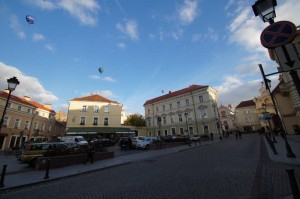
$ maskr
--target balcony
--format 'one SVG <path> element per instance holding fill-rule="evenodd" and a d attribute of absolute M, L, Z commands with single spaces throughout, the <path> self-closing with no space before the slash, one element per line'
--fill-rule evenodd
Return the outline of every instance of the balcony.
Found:
<path fill-rule="evenodd" d="M 81 122 L 80 125 L 85 125 L 85 122 Z"/>

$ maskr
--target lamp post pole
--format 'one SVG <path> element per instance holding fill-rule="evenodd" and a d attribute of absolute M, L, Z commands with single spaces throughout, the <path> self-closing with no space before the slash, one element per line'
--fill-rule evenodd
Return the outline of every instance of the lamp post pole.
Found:
<path fill-rule="evenodd" d="M 188 145 L 191 146 L 190 137 L 190 133 L 188 129 L 188 123 L 187 119 L 188 117 L 188 113 L 187 112 L 183 115 L 185 115 L 186 121 L 186 130 L 188 134 Z"/>
<path fill-rule="evenodd" d="M 3 113 L 0 123 L 0 132 L 1 134 L 2 123 L 3 125 L 4 119 L 8 105 L 9 101 L 12 91 L 14 91 L 17 85 L 20 83 L 16 77 L 12 77 L 14 78 L 11 78 L 7 80 L 8 84 L 8 88 L 9 92 L 7 98 L 5 107 Z"/>

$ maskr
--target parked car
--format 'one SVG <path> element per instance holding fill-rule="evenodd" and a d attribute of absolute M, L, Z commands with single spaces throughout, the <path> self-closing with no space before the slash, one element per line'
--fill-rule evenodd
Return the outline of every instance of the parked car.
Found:
<path fill-rule="evenodd" d="M 106 147 L 113 146 L 116 144 L 116 141 L 106 138 L 99 138 L 101 139 L 96 139 L 90 142 L 94 143 L 101 144 Z"/>
<path fill-rule="evenodd" d="M 123 150 L 127 150 L 131 148 L 132 148 L 132 143 L 131 138 L 126 137 L 122 137 L 119 141 L 119 145 L 122 151 Z"/>
<path fill-rule="evenodd" d="M 151 137 L 147 137 L 142 141 L 137 143 L 136 148 L 139 149 L 144 149 L 149 150 L 150 146 L 153 142 L 153 139 Z"/>
<path fill-rule="evenodd" d="M 63 142 L 48 142 L 50 143 L 44 142 L 46 143 L 31 143 L 26 145 L 26 147 L 20 157 L 20 160 L 25 163 L 28 163 L 31 167 L 35 167 L 36 163 L 38 157 L 42 157 L 44 154 L 44 153 L 48 151 L 49 152 L 57 150 L 66 150 L 70 147 Z"/>
<path fill-rule="evenodd" d="M 137 137 L 132 137 L 131 139 L 132 143 L 132 147 L 135 148 L 136 148 L 136 147 L 138 143 L 143 141 L 146 137 L 144 136 L 135 136 Z"/>
<path fill-rule="evenodd" d="M 199 141 L 200 137 L 198 135 L 194 135 L 190 137 L 190 140 L 193 141 Z"/>
<path fill-rule="evenodd" d="M 166 135 L 163 137 L 163 141 L 166 142 L 170 142 L 175 139 L 178 138 L 174 135 Z"/>
<path fill-rule="evenodd" d="M 210 141 L 211 139 L 212 138 L 208 135 L 201 135 L 200 138 L 201 141 Z"/>

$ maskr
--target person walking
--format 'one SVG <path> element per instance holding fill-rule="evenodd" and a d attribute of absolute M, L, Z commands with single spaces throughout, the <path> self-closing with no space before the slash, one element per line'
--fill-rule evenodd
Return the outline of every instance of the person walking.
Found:
<path fill-rule="evenodd" d="M 91 143 L 89 143 L 87 151 L 87 157 L 84 163 L 85 165 L 90 159 L 91 164 L 95 163 L 94 162 L 94 157 L 93 157 L 95 152 L 94 147 Z"/>
<path fill-rule="evenodd" d="M 213 133 L 212 132 L 210 133 L 211 141 L 213 141 Z"/>

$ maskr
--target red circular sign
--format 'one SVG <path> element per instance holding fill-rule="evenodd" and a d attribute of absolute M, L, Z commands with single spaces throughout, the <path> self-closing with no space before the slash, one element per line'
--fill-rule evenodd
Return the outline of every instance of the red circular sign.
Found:
<path fill-rule="evenodd" d="M 295 38 L 297 30 L 295 25 L 291 22 L 287 21 L 279 21 L 277 22 L 272 24 L 265 28 L 263 32 L 262 31 L 260 39 L 262 45 L 267 48 L 274 48 L 282 46 L 287 44 L 291 42 Z"/>

